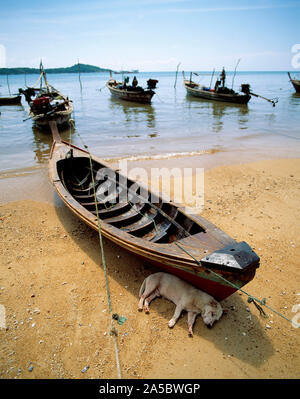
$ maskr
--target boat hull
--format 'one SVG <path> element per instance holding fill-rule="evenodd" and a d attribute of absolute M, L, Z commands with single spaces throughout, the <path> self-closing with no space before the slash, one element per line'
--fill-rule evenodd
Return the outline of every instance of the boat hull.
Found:
<path fill-rule="evenodd" d="M 132 235 L 117 225 L 121 221 L 126 221 L 126 212 L 114 218 L 108 218 L 108 214 L 114 211 L 114 205 L 109 208 L 101 210 L 101 232 L 106 238 L 147 262 L 168 272 L 178 276 L 220 300 L 224 299 L 253 279 L 256 269 L 259 265 L 259 258 L 246 243 L 238 243 L 211 223 L 199 216 L 193 215 L 186 216 L 183 208 L 176 206 L 176 215 L 180 214 L 181 219 L 186 218 L 185 224 L 190 223 L 191 230 L 196 232 L 186 237 L 178 237 L 175 242 L 165 243 L 158 241 L 149 240 L 149 231 L 139 235 Z M 77 165 L 86 165 L 84 169 L 92 161 L 95 167 L 110 168 L 105 162 L 95 157 L 90 158 L 89 154 L 84 150 L 63 141 L 54 141 L 51 151 L 49 163 L 49 177 L 58 195 L 74 214 L 96 231 L 100 230 L 98 221 L 93 207 L 95 203 L 90 195 L 77 195 L 78 189 L 72 192 L 72 176 L 69 174 L 81 169 Z M 236 251 L 237 255 L 247 260 L 242 267 L 235 268 L 227 266 L 232 260 L 230 251 Z M 216 255 L 223 259 L 221 263 L 213 260 Z M 131 221 L 132 225 L 140 223 L 136 219 Z M 76 181 L 82 180 L 82 176 L 77 175 Z M 240 250 L 242 244 L 246 250 Z M 91 202 L 85 203 L 89 197 Z M 129 208 L 128 214 L 133 210 Z M 140 210 L 136 214 L 144 212 Z M 120 206 L 120 202 L 116 207 Z"/>
<path fill-rule="evenodd" d="M 300 93 L 300 81 L 298 81 L 292 80 L 292 83 L 295 89 L 296 93 Z"/>
<path fill-rule="evenodd" d="M 247 104 L 252 96 L 244 94 L 246 95 L 239 94 L 237 93 L 233 95 L 231 94 L 222 94 L 214 92 L 215 91 L 202 90 L 199 85 L 195 84 L 192 85 L 196 85 L 194 87 L 190 87 L 190 82 L 188 81 L 184 81 L 184 85 L 188 94 L 194 97 L 196 97 L 208 100 L 223 102 L 238 104 Z"/>
<path fill-rule="evenodd" d="M 300 80 L 292 79 L 292 78 L 289 72 L 288 71 L 288 75 L 290 80 L 292 84 L 295 89 L 296 93 L 300 93 Z"/>
<path fill-rule="evenodd" d="M 41 128 L 45 129 L 49 129 L 49 121 L 55 121 L 58 126 L 63 126 L 67 124 L 69 124 L 72 114 L 73 110 L 73 106 L 71 102 L 70 102 L 67 110 L 63 111 L 59 111 L 50 116 L 39 115 L 35 115 L 31 110 L 29 114 L 35 125 Z"/>
<path fill-rule="evenodd" d="M 0 97 L 0 105 L 16 105 L 21 104 L 21 96 L 12 96 L 8 97 Z"/>

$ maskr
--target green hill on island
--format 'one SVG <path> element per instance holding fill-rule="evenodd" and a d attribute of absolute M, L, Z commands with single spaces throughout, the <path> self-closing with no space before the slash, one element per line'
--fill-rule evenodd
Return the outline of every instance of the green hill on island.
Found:
<path fill-rule="evenodd" d="M 105 72 L 109 72 L 112 70 L 98 67 L 96 66 L 85 64 L 76 64 L 70 67 L 60 68 L 51 68 L 45 69 L 45 70 L 47 74 L 56 73 L 78 73 L 80 69 L 80 73 L 84 73 Z M 37 68 L 17 67 L 19 68 L 0 68 L 0 75 L 25 74 L 39 74 L 41 69 Z"/>

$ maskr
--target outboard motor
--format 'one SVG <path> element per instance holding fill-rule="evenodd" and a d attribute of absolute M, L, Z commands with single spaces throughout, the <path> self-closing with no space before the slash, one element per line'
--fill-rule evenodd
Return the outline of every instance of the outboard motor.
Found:
<path fill-rule="evenodd" d="M 48 96 L 42 96 L 44 97 L 39 97 L 33 100 L 32 105 L 32 109 L 37 113 L 45 113 L 50 111 L 52 107 L 51 108 L 50 99 Z"/>
<path fill-rule="evenodd" d="M 265 97 L 252 92 L 250 89 L 250 85 L 248 84 L 242 84 L 241 87 L 241 92 L 242 92 L 249 96 L 251 95 L 257 97 L 264 99 L 269 102 L 275 107 L 275 105 L 278 101 L 278 98 L 270 99 L 269 99 Z"/>
<path fill-rule="evenodd" d="M 246 94 L 250 95 L 250 85 L 248 84 L 242 84 L 241 87 L 241 92 L 245 93 Z"/>
<path fill-rule="evenodd" d="M 147 82 L 147 88 L 151 90 L 155 89 L 156 87 L 157 82 L 158 84 L 158 80 L 153 79 L 149 79 Z"/>
<path fill-rule="evenodd" d="M 25 100 L 29 103 L 31 102 L 31 97 L 35 96 L 35 92 L 34 88 L 28 88 L 24 90 L 21 88 L 19 88 L 19 93 L 24 95 L 25 96 Z"/>

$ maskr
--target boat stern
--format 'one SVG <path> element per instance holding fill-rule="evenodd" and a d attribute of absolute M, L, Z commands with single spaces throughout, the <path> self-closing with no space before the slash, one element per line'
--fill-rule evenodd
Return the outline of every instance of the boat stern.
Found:
<path fill-rule="evenodd" d="M 242 241 L 242 242 L 231 244 L 226 246 L 221 249 L 217 250 L 201 259 L 201 264 L 206 267 L 214 269 L 215 268 L 226 271 L 233 272 L 242 272 L 250 269 L 259 267 L 260 258 L 246 242 Z"/>

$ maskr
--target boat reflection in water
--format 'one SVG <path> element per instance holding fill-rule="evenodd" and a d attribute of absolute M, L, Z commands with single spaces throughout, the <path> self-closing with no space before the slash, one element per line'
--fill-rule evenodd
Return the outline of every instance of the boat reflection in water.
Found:
<path fill-rule="evenodd" d="M 32 147 L 35 154 L 35 161 L 39 164 L 43 164 L 48 162 L 53 141 L 52 136 L 48 131 L 44 129 L 40 129 L 33 123 L 32 130 L 33 134 Z M 72 123 L 71 125 L 64 128 L 60 127 L 60 134 L 62 139 L 72 143 L 72 137 L 75 132 L 75 128 Z"/>
<path fill-rule="evenodd" d="M 17 112 L 24 112 L 25 110 L 24 106 L 21 104 L 0 104 L 1 105 L 0 110 L 0 114 L 5 114 Z"/>
<path fill-rule="evenodd" d="M 128 127 L 132 127 L 133 124 L 140 129 L 144 122 L 145 123 L 145 127 L 150 128 L 155 128 L 155 110 L 151 104 L 146 104 L 132 103 L 128 101 L 118 99 L 111 97 L 109 106 L 112 111 L 117 113 L 117 119 L 121 118 L 120 117 L 120 110 L 124 113 L 125 118 L 122 122 Z"/>
<path fill-rule="evenodd" d="M 224 124 L 223 118 L 228 118 L 232 120 L 237 119 L 240 129 L 247 129 L 248 125 L 249 119 L 248 120 L 249 109 L 247 104 L 239 104 L 229 103 L 218 101 L 212 101 L 199 98 L 193 97 L 188 94 L 186 96 L 187 105 L 189 109 L 194 108 L 192 109 L 198 108 L 199 112 L 199 116 L 208 118 L 212 123 L 212 130 L 217 133 L 222 131 Z"/>
<path fill-rule="evenodd" d="M 300 102 L 300 93 L 293 93 L 290 97 L 291 101 L 289 102 L 292 104 L 299 104 Z"/>

